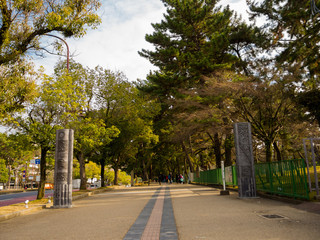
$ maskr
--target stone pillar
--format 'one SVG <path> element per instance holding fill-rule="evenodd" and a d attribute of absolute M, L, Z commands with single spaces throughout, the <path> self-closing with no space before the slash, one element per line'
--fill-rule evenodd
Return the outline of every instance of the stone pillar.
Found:
<path fill-rule="evenodd" d="M 53 208 L 72 208 L 72 177 L 73 155 L 73 129 L 60 129 L 62 130 L 57 130 L 56 135 L 56 143 L 55 160 L 54 183 L 54 191 Z"/>
<path fill-rule="evenodd" d="M 256 197 L 256 191 L 255 174 L 253 153 L 251 131 L 251 127 L 250 123 L 238 123 L 234 124 L 234 132 L 236 152 L 236 165 L 238 182 L 239 194 L 239 198 L 249 198 Z"/>

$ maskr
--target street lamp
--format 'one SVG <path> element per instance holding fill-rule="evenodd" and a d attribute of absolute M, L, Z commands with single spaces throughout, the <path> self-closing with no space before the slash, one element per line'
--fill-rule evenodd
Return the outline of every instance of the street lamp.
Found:
<path fill-rule="evenodd" d="M 60 37 L 59 37 L 55 35 L 49 34 L 44 34 L 47 36 L 53 37 L 58 39 L 65 43 L 65 44 L 67 48 L 67 71 L 69 71 L 69 47 L 66 41 Z"/>

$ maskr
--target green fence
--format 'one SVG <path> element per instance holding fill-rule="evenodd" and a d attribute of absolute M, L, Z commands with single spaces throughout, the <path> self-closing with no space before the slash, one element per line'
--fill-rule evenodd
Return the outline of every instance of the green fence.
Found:
<path fill-rule="evenodd" d="M 214 184 L 221 185 L 223 184 L 222 179 L 222 173 L 221 169 L 211 169 L 213 170 L 202 171 L 201 170 L 200 175 L 198 178 L 194 178 L 194 182 L 196 183 L 203 184 Z M 237 185 L 237 181 L 236 168 L 235 166 L 225 167 L 225 173 L 226 185 L 238 186 Z"/>
<path fill-rule="evenodd" d="M 261 163 L 255 164 L 255 174 L 257 190 L 296 198 L 300 198 L 309 199 L 309 193 L 307 181 L 305 161 L 302 159 L 296 159 L 298 160 L 293 160 L 277 162 L 265 163 Z"/>
<path fill-rule="evenodd" d="M 295 160 L 291 160 L 278 162 L 265 163 L 261 163 L 255 164 L 255 174 L 256 184 L 257 190 L 263 191 L 269 193 L 292 197 L 296 198 L 309 199 L 309 191 L 307 181 L 305 161 L 302 159 Z M 221 169 L 214 169 L 200 172 L 200 177 L 194 179 L 194 183 L 205 184 L 222 184 L 222 178 Z M 237 186 L 237 181 L 236 166 L 231 166 L 225 168 L 226 185 L 233 186 Z"/>

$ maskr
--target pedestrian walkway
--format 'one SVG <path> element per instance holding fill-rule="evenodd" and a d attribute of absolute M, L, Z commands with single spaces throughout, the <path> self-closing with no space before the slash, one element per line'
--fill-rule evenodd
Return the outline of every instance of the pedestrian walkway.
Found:
<path fill-rule="evenodd" d="M 177 240 L 178 238 L 171 200 L 169 186 L 165 187 L 160 187 L 155 193 L 152 197 L 126 235 L 124 240 L 134 240 L 138 239 L 145 240 L 155 240 L 159 239 L 168 240 Z"/>
<path fill-rule="evenodd" d="M 230 240 L 265 240 L 269 239 L 292 240 L 298 239 L 311 240 L 320 240 L 320 214 L 314 213 L 309 207 L 307 210 L 307 203 L 300 206 L 262 198 L 254 199 L 239 199 L 236 191 L 226 196 L 221 196 L 219 189 L 203 186 L 184 184 L 165 184 L 146 187 L 135 187 L 107 192 L 76 201 L 72 209 L 48 209 L 32 214 L 0 222 L 0 239 L 43 239 L 47 240 L 54 239 L 105 239 L 109 240 L 134 239 L 170 239 L 191 240 L 195 239 Z"/>

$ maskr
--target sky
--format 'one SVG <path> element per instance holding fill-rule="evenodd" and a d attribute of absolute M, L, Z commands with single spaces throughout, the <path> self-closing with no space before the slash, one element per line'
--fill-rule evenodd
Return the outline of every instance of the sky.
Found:
<path fill-rule="evenodd" d="M 96 30 L 88 30 L 86 35 L 80 39 L 66 39 L 74 60 L 85 66 L 92 68 L 99 65 L 106 69 L 123 72 L 131 82 L 139 79 L 146 79 L 147 74 L 151 71 L 157 69 L 148 61 L 137 53 L 143 49 L 153 49 L 152 45 L 145 41 L 145 35 L 154 32 L 151 23 L 158 23 L 163 19 L 163 15 L 166 11 L 161 0 L 102 0 L 102 6 L 98 13 L 101 18 L 102 22 Z M 52 74 L 55 63 L 59 60 L 59 57 L 46 54 L 44 58 L 34 57 L 36 67 L 43 66 L 47 74 Z M 225 6 L 229 4 L 230 8 L 238 12 L 245 19 L 247 18 L 246 9 L 246 0 L 221 0 L 219 4 Z"/>

